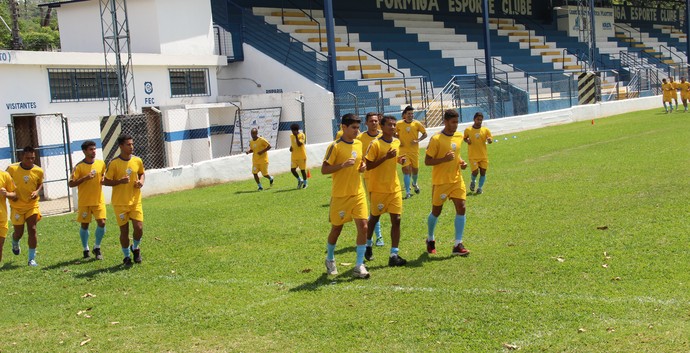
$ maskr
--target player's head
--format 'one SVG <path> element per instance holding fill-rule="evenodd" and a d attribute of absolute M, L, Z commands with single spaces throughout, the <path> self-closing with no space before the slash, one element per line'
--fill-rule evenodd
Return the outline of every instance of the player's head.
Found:
<path fill-rule="evenodd" d="M 299 124 L 295 123 L 292 123 L 290 127 L 291 132 L 294 134 L 298 134 L 299 132 Z"/>
<path fill-rule="evenodd" d="M 666 84 L 665 83 L 668 81 L 664 78 L 662 78 L 662 83 Z"/>
<path fill-rule="evenodd" d="M 361 123 L 361 119 L 357 115 L 350 113 L 344 115 L 341 119 L 341 125 L 343 132 L 343 136 L 348 141 L 355 139 L 359 132 L 359 128 Z"/>
<path fill-rule="evenodd" d="M 456 132 L 459 121 L 459 115 L 454 109 L 449 109 L 444 112 L 443 116 L 444 128 L 444 132 L 447 134 L 451 134 Z"/>
<path fill-rule="evenodd" d="M 685 80 L 685 77 L 681 77 L 680 79 L 682 83 L 683 82 L 684 84 Z"/>
<path fill-rule="evenodd" d="M 396 127 L 396 118 L 392 116 L 388 115 L 384 115 L 381 119 L 380 125 L 384 136 L 388 138 L 392 137 L 395 133 Z"/>
<path fill-rule="evenodd" d="M 673 77 L 670 77 L 668 78 L 669 82 L 673 82 Z"/>
<path fill-rule="evenodd" d="M 481 127 L 484 117 L 482 113 L 480 112 L 476 112 L 473 117 L 474 125 L 478 127 Z"/>
<path fill-rule="evenodd" d="M 367 131 L 378 132 L 379 126 L 380 125 L 378 113 L 374 112 L 370 112 L 366 114 L 365 122 L 367 127 Z"/>
<path fill-rule="evenodd" d="M 86 157 L 92 158 L 95 158 L 96 154 L 96 143 L 93 141 L 89 140 L 82 142 L 81 148 Z"/>
<path fill-rule="evenodd" d="M 412 106 L 408 106 L 403 110 L 402 115 L 403 119 L 408 122 L 411 122 L 414 118 L 414 109 Z"/>
<path fill-rule="evenodd" d="M 22 160 L 21 164 L 25 167 L 30 168 L 32 168 L 35 162 L 35 150 L 34 148 L 30 146 L 26 146 L 22 151 Z"/>
<path fill-rule="evenodd" d="M 258 140 L 258 129 L 256 128 L 252 128 L 250 132 L 252 139 L 256 140 L 257 138 Z"/>
<path fill-rule="evenodd" d="M 122 134 L 117 138 L 117 142 L 122 154 L 126 155 L 130 155 L 133 153 L 134 147 L 133 142 L 133 138 L 131 135 L 127 134 Z"/>

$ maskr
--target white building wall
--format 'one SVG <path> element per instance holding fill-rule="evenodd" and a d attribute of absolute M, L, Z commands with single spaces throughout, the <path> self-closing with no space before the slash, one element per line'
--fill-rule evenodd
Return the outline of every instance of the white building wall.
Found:
<path fill-rule="evenodd" d="M 185 55 L 212 55 L 214 51 L 211 8 L 210 1 L 168 0 L 155 0 L 158 19 L 158 29 L 160 40 L 160 53 L 164 54 Z"/>
<path fill-rule="evenodd" d="M 56 9 L 60 33 L 61 50 L 64 52 L 98 52 L 103 53 L 103 46 L 100 11 L 98 1 L 88 1 L 64 5 Z"/>

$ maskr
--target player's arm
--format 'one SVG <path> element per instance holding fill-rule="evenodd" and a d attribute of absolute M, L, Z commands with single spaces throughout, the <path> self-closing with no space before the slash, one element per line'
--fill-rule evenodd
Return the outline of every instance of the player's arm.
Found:
<path fill-rule="evenodd" d="M 144 186 L 145 180 L 145 174 L 143 173 L 138 176 L 138 180 L 137 181 L 134 185 L 135 188 L 141 188 Z"/>
<path fill-rule="evenodd" d="M 330 164 L 326 161 L 323 162 L 321 169 L 322 174 L 326 175 L 334 173 L 342 169 L 350 167 L 354 165 L 355 164 L 355 160 L 354 158 L 350 158 L 343 163 L 332 165 Z"/>
<path fill-rule="evenodd" d="M 251 148 L 251 146 L 246 152 L 246 154 L 249 154 L 254 152 Z"/>
<path fill-rule="evenodd" d="M 393 149 L 389 149 L 386 154 L 377 159 L 373 161 L 368 158 L 366 160 L 366 169 L 369 170 L 375 169 L 377 167 L 387 160 L 393 158 L 397 157 L 397 150 Z"/>
<path fill-rule="evenodd" d="M 42 180 L 39 180 L 37 189 L 30 194 L 30 198 L 33 199 L 37 198 L 39 194 L 43 187 L 43 185 Z"/>
<path fill-rule="evenodd" d="M 264 149 L 258 152 L 259 155 L 262 155 L 272 148 L 272 147 L 269 143 L 268 146 Z"/>
<path fill-rule="evenodd" d="M 121 184 L 125 184 L 129 182 L 129 176 L 125 175 L 125 176 L 119 179 L 111 179 L 108 177 L 114 178 L 115 174 L 115 172 L 111 172 L 111 170 L 109 169 L 103 179 L 102 185 L 107 186 L 116 186 Z"/>
<path fill-rule="evenodd" d="M 4 186 L 0 188 L 0 193 L 8 199 L 15 201 L 18 199 L 15 189 L 13 181 L 8 177 L 5 181 L 5 185 Z"/>
<path fill-rule="evenodd" d="M 300 136 L 296 136 L 295 138 L 297 146 L 300 147 L 305 144 L 304 143 L 299 137 Z"/>
<path fill-rule="evenodd" d="M 464 130 L 463 139 L 469 146 L 471 143 L 471 139 L 468 132 Z"/>
<path fill-rule="evenodd" d="M 425 162 L 424 160 L 426 166 L 432 166 L 437 165 L 454 160 L 455 156 L 455 154 L 453 151 L 449 151 L 446 155 L 440 158 L 435 158 L 427 154 L 426 153 L 425 160 Z M 465 162 L 463 161 L 461 160 L 461 162 Z"/>
<path fill-rule="evenodd" d="M 416 143 L 418 143 L 423 140 L 427 138 L 428 136 L 426 132 L 423 132 L 421 136 L 422 137 L 419 137 L 416 141 Z"/>
<path fill-rule="evenodd" d="M 95 176 L 95 174 L 93 173 L 89 173 L 84 176 L 80 178 L 76 179 L 74 179 L 74 175 L 73 173 L 73 177 L 68 183 L 69 187 L 76 187 L 86 181 L 94 178 Z"/>

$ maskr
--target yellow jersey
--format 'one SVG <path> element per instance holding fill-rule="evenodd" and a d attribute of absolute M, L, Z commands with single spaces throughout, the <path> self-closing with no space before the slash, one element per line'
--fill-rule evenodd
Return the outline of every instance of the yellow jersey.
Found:
<path fill-rule="evenodd" d="M 344 197 L 357 195 L 361 193 L 363 195 L 364 191 L 359 171 L 359 167 L 362 161 L 362 142 L 356 139 L 349 143 L 340 139 L 331 143 L 327 149 L 324 161 L 330 165 L 337 165 L 343 163 L 351 158 L 355 159 L 354 165 L 349 167 L 343 168 L 332 174 L 332 197 Z"/>
<path fill-rule="evenodd" d="M 7 168 L 7 171 L 15 183 L 18 200 L 14 201 L 10 200 L 10 206 L 15 209 L 20 210 L 29 210 L 39 206 L 39 196 L 32 200 L 30 194 L 37 190 L 43 182 L 44 173 L 42 169 L 36 165 L 29 169 L 25 169 L 20 163 L 14 163 Z"/>
<path fill-rule="evenodd" d="M 663 97 L 666 98 L 673 97 L 674 95 L 675 90 L 672 83 L 667 83 L 666 84 L 662 84 L 661 86 L 663 93 Z"/>
<path fill-rule="evenodd" d="M 270 144 L 264 137 L 259 137 L 255 140 L 250 140 L 249 145 L 250 143 L 250 148 L 253 152 L 252 160 L 254 164 L 268 164 L 268 153 L 266 152 L 261 155 L 257 152 L 260 152 L 267 148 Z"/>
<path fill-rule="evenodd" d="M 144 174 L 144 169 L 143 162 L 139 157 L 131 156 L 129 160 L 125 160 L 120 157 L 113 158 L 108 165 L 105 177 L 110 180 L 119 180 L 127 176 L 131 177 L 128 184 L 120 184 L 112 187 L 112 193 L 111 204 L 114 206 L 128 206 L 141 204 L 141 189 L 133 187 L 139 177 Z"/>
<path fill-rule="evenodd" d="M 304 133 L 298 133 L 298 135 L 290 134 L 291 148 L 292 148 L 291 157 L 292 160 L 297 160 L 306 159 L 306 137 Z M 301 144 L 301 146 L 296 145 L 298 140 Z"/>
<path fill-rule="evenodd" d="M 75 166 L 70 180 L 75 181 L 92 173 L 94 174 L 94 179 L 86 180 L 77 186 L 78 190 L 78 207 L 93 206 L 97 206 L 105 203 L 104 194 L 103 196 L 101 181 L 106 171 L 106 167 L 104 161 L 99 160 L 95 160 L 90 164 L 83 160 Z"/>
<path fill-rule="evenodd" d="M 430 140 L 425 154 L 435 159 L 442 158 L 451 150 L 456 154 L 454 160 L 445 162 L 432 167 L 432 185 L 438 185 L 462 182 L 462 177 L 460 171 L 460 148 L 462 144 L 463 138 L 459 132 L 455 132 L 452 136 L 447 135 L 441 131 L 433 136 Z"/>
<path fill-rule="evenodd" d="M 426 130 L 424 126 L 419 121 L 415 120 L 409 123 L 404 120 L 401 120 L 396 123 L 396 132 L 400 141 L 401 145 L 401 149 L 407 152 L 414 151 L 418 152 L 419 148 L 418 144 L 412 144 L 412 140 L 413 141 L 419 138 L 420 134 L 425 134 Z"/>
<path fill-rule="evenodd" d="M 471 160 L 488 160 L 488 155 L 486 142 L 488 138 L 492 138 L 492 134 L 488 128 L 482 127 L 480 129 L 476 129 L 471 126 L 466 128 L 464 132 L 463 138 L 470 138 L 471 144 L 468 144 L 468 158 Z"/>
<path fill-rule="evenodd" d="M 0 187 L 4 187 L 7 192 L 14 192 L 16 188 L 14 183 L 10 174 L 4 171 L 0 171 Z M 4 223 L 4 228 L 7 228 L 7 221 L 8 217 L 6 203 L 6 197 L 0 194 L 0 218 Z M 0 225 L 0 228 L 2 228 L 2 225 Z"/>
<path fill-rule="evenodd" d="M 382 133 L 378 131 L 376 136 L 373 136 L 369 135 L 368 131 L 366 131 L 361 133 L 355 138 L 362 142 L 362 155 L 363 157 L 367 155 L 367 151 L 370 145 L 374 140 L 382 135 Z M 370 173 L 366 169 L 363 176 L 368 179 Z"/>
<path fill-rule="evenodd" d="M 369 192 L 388 193 L 401 192 L 401 187 L 397 172 L 397 164 L 398 154 L 395 158 L 391 158 L 386 160 L 375 168 L 368 171 L 368 178 L 367 189 Z M 373 140 L 368 150 L 366 156 L 366 160 L 373 162 L 385 157 L 388 151 L 392 149 L 400 151 L 400 140 L 394 137 L 391 141 L 386 141 L 381 137 Z"/>
<path fill-rule="evenodd" d="M 690 82 L 686 81 L 687 82 L 681 82 L 677 84 L 677 88 L 680 89 L 680 90 L 682 97 L 683 95 L 687 96 L 690 91 Z"/>
<path fill-rule="evenodd" d="M 340 127 L 340 130 L 337 132 L 334 140 L 336 141 L 340 139 L 342 136 L 344 132 L 342 128 L 342 124 Z"/>

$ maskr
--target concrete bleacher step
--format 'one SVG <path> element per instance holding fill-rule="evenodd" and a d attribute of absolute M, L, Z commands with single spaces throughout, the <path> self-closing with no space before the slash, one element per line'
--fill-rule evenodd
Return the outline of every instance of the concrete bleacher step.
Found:
<path fill-rule="evenodd" d="M 318 38 L 309 38 L 308 37 L 307 42 L 313 43 L 311 42 L 327 42 L 327 38 L 324 37 L 320 38 L 316 37 Z M 334 41 L 338 43 L 343 41 L 342 40 L 342 39 L 338 37 L 334 38 Z"/>
<path fill-rule="evenodd" d="M 350 65 L 346 67 L 349 70 L 380 70 L 382 69 L 381 65 Z"/>
<path fill-rule="evenodd" d="M 357 48 L 349 46 L 339 46 L 335 48 L 336 52 L 353 52 L 357 50 Z M 323 52 L 327 52 L 329 48 L 325 47 L 321 47 L 321 51 Z"/>
<path fill-rule="evenodd" d="M 307 16 L 306 14 L 298 11 L 287 11 L 283 12 L 279 11 L 274 11 L 270 13 L 271 16 L 275 16 L 279 17 L 283 16 L 284 17 L 293 17 L 306 18 Z"/>
<path fill-rule="evenodd" d="M 396 87 L 389 87 L 385 88 L 385 91 L 404 91 L 408 90 L 413 91 L 411 90 L 416 90 L 416 87 L 414 86 L 398 86 Z"/>
<path fill-rule="evenodd" d="M 364 79 L 368 79 L 387 78 L 394 78 L 396 74 L 392 73 L 382 72 L 384 73 L 370 73 L 364 74 L 362 75 Z"/>
<path fill-rule="evenodd" d="M 336 56 L 336 61 L 356 61 L 363 60 L 361 61 L 368 60 L 368 58 L 367 56 L 347 55 L 343 55 L 341 56 Z"/>
<path fill-rule="evenodd" d="M 326 30 L 324 29 L 319 30 L 318 28 L 309 28 L 303 29 L 299 28 L 301 29 L 297 29 L 293 32 L 298 33 L 311 34 L 326 33 Z"/>
<path fill-rule="evenodd" d="M 284 24 L 286 25 L 290 25 L 309 26 L 318 26 L 319 24 L 318 22 L 312 21 L 307 21 L 291 20 L 287 20 L 289 21 L 284 21 Z"/>

